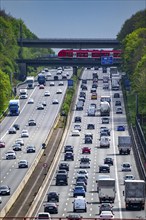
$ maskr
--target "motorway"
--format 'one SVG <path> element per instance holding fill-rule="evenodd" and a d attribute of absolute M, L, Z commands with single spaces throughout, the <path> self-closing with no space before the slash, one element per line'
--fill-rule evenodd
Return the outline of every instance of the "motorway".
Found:
<path fill-rule="evenodd" d="M 41 89 L 36 85 L 34 89 L 28 90 L 28 99 L 21 99 L 20 101 L 21 111 L 19 116 L 8 116 L 4 119 L 0 125 L 0 139 L 6 142 L 6 147 L 0 149 L 0 185 L 8 185 L 11 189 L 11 196 L 2 196 L 2 202 L 0 205 L 0 209 L 2 210 L 13 195 L 17 188 L 20 184 L 33 164 L 36 158 L 40 153 L 42 149 L 42 143 L 44 143 L 52 127 L 60 109 L 67 87 L 67 81 L 64 81 L 64 86 L 59 86 L 57 81 L 55 81 L 55 86 L 50 86 L 50 81 L 47 82 L 45 88 L 46 89 Z M 22 146 L 22 151 L 16 152 L 16 159 L 12 160 L 5 160 L 5 154 L 8 150 L 12 150 L 12 146 L 15 142 L 16 139 L 21 137 L 21 132 L 23 129 L 27 129 L 29 133 L 29 138 L 23 138 L 24 142 L 24 146 Z M 20 124 L 20 130 L 18 130 L 16 134 L 8 134 L 8 129 L 15 123 Z M 18 161 L 25 158 L 28 162 L 28 169 L 18 169 Z M 30 144 L 35 145 L 36 149 L 36 153 L 26 153 L 26 146 Z M 42 101 L 46 101 L 47 105 L 44 108 L 44 110 L 37 110 L 38 103 L 42 103 Z M 33 118 L 36 122 L 36 126 L 28 126 L 28 120 Z M 49 70 L 52 74 L 50 80 L 56 75 L 56 69 Z M 34 98 L 34 104 L 28 104 L 27 102 L 29 98 Z M 59 104 L 55 105 L 51 104 L 53 99 L 58 99 Z M 63 72 L 69 72 L 69 78 L 72 74 L 72 69 L 68 69 Z M 62 89 L 62 94 L 55 94 L 58 89 Z M 50 96 L 44 96 L 45 91 L 50 91 Z M 26 84 L 20 87 L 26 87 Z"/>
<path fill-rule="evenodd" d="M 111 177 L 116 179 L 116 196 L 115 201 L 113 205 L 113 210 L 115 218 L 126 219 L 146 218 L 145 210 L 139 211 L 126 211 L 125 206 L 123 192 L 124 188 L 123 179 L 126 174 L 133 174 L 135 177 L 135 179 L 139 179 L 139 176 L 134 157 L 133 150 L 130 155 L 119 155 L 117 145 L 118 135 L 129 135 L 125 112 L 122 91 L 119 91 L 123 109 L 124 109 L 123 114 L 116 114 L 115 107 L 115 102 L 116 98 L 113 98 L 113 94 L 116 93 L 110 89 L 105 91 L 103 88 L 103 84 L 102 80 L 103 76 L 102 69 L 99 69 L 98 72 L 99 78 L 97 92 L 98 96 L 97 100 L 91 100 L 91 95 L 90 91 L 92 84 L 92 77 L 93 69 L 85 69 L 82 78 L 84 79 L 88 79 L 87 85 L 88 87 L 88 91 L 86 91 L 86 99 L 83 111 L 76 111 L 74 107 L 73 114 L 71 122 L 66 139 L 64 145 L 70 144 L 74 146 L 74 161 L 68 161 L 70 167 L 69 174 L 69 182 L 68 186 L 55 186 L 55 177 L 56 173 L 54 173 L 54 176 L 51 181 L 44 193 L 41 197 L 41 201 L 37 210 L 32 216 L 36 216 L 38 212 L 43 212 L 43 206 L 47 199 L 46 195 L 48 192 L 55 191 L 59 193 L 60 200 L 58 204 L 58 214 L 53 214 L 50 216 L 57 218 L 64 218 L 69 215 L 73 213 L 73 189 L 75 184 L 77 173 L 78 168 L 79 170 L 79 160 L 82 155 L 81 151 L 82 147 L 86 145 L 91 147 L 91 154 L 89 154 L 91 161 L 91 165 L 88 171 L 89 175 L 88 179 L 86 196 L 87 206 L 87 212 L 80 213 L 83 218 L 97 218 L 99 211 L 99 202 L 97 190 L 97 186 L 96 181 L 99 174 L 98 171 L 98 166 L 103 163 L 104 157 L 109 156 L 114 159 L 114 164 L 111 168 L 110 175 Z M 97 112 L 95 117 L 91 117 L 87 116 L 87 112 L 88 106 L 92 103 L 96 103 L 98 109 L 100 102 L 100 97 L 103 95 L 111 95 L 111 105 L 110 124 L 104 125 L 111 129 L 110 144 L 110 148 L 99 148 L 99 139 L 100 127 L 104 126 L 101 121 L 101 118 Z M 74 116 L 78 116 L 82 117 L 81 130 L 80 136 L 74 137 L 70 134 L 74 126 Z M 127 173 L 121 171 L 121 164 L 124 162 L 130 162 L 132 167 L 132 171 Z M 84 134 L 88 132 L 93 133 L 93 143 L 88 145 L 89 144 L 84 144 Z M 59 163 L 64 161 L 64 149 L 62 145 L 62 152 L 60 156 L 60 160 L 56 166 L 57 171 Z M 87 123 L 91 123 L 95 124 L 95 130 L 87 130 Z M 117 125 L 125 125 L 126 129 L 125 131 L 117 131 Z M 78 97 L 81 90 L 79 85 Z"/>

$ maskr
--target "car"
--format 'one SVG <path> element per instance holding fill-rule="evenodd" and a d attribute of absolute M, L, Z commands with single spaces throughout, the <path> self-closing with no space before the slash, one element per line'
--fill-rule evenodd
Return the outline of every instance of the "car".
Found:
<path fill-rule="evenodd" d="M 48 193 L 47 196 L 47 202 L 59 202 L 59 193 L 55 192 L 56 191 L 52 191 Z"/>
<path fill-rule="evenodd" d="M 78 130 L 74 130 L 76 129 L 72 130 L 71 136 L 80 136 L 80 131 Z"/>
<path fill-rule="evenodd" d="M 120 94 L 118 93 L 114 93 L 114 98 L 120 98 Z"/>
<path fill-rule="evenodd" d="M 29 98 L 27 103 L 29 104 L 33 104 L 34 102 L 33 98 Z"/>
<path fill-rule="evenodd" d="M 81 169 L 83 168 L 87 169 L 85 168 L 90 168 L 90 162 L 83 162 L 81 161 L 79 166 Z"/>
<path fill-rule="evenodd" d="M 92 86 L 92 88 L 96 88 L 97 90 L 98 84 L 97 83 L 93 83 Z"/>
<path fill-rule="evenodd" d="M 67 163 L 60 163 L 59 166 L 59 170 L 63 169 L 67 171 L 69 171 L 69 164 Z"/>
<path fill-rule="evenodd" d="M 12 159 L 16 159 L 16 154 L 14 150 L 12 150 L 5 153 L 5 155 L 7 160 Z"/>
<path fill-rule="evenodd" d="M 105 219 L 109 220 L 114 219 L 114 214 L 110 211 L 102 211 L 99 215 L 99 219 L 100 219 L 107 220 Z"/>
<path fill-rule="evenodd" d="M 22 138 L 19 138 L 15 140 L 15 144 L 20 144 L 22 147 L 24 144 L 24 142 Z"/>
<path fill-rule="evenodd" d="M 13 150 L 16 151 L 21 151 L 22 150 L 22 146 L 19 144 L 14 144 L 12 147 Z"/>
<path fill-rule="evenodd" d="M 101 203 L 101 205 L 99 207 L 99 213 L 100 215 L 102 211 L 111 211 L 113 214 L 113 207 L 111 203 Z"/>
<path fill-rule="evenodd" d="M 73 212 L 79 212 L 84 211 L 82 212 L 87 212 L 87 204 L 86 199 L 82 196 L 76 196 L 78 197 L 74 199 L 73 204 Z"/>
<path fill-rule="evenodd" d="M 47 105 L 46 101 L 42 101 L 42 105 L 44 106 L 48 106 Z"/>
<path fill-rule="evenodd" d="M 83 84 L 81 84 L 81 89 L 84 91 L 88 90 L 87 85 Z"/>
<path fill-rule="evenodd" d="M 90 154 L 91 152 L 91 148 L 87 147 L 83 147 L 82 150 L 82 154 Z"/>
<path fill-rule="evenodd" d="M 62 79 L 67 79 L 67 74 L 65 73 L 62 74 Z"/>
<path fill-rule="evenodd" d="M 21 134 L 21 138 L 25 137 L 29 137 L 29 135 L 28 130 L 24 129 L 25 130 L 22 130 Z"/>
<path fill-rule="evenodd" d="M 92 140 L 93 141 L 91 137 L 85 137 L 85 144 L 92 144 Z"/>
<path fill-rule="evenodd" d="M 87 129 L 95 129 L 95 124 L 87 124 Z"/>
<path fill-rule="evenodd" d="M 91 133 L 85 133 L 84 136 L 85 138 L 89 138 L 93 139 L 93 134 Z"/>
<path fill-rule="evenodd" d="M 82 101 L 84 106 L 85 98 L 86 97 L 80 97 L 79 96 L 78 101 Z"/>
<path fill-rule="evenodd" d="M 71 214 L 67 216 L 66 215 L 67 220 L 82 220 L 82 217 L 78 214 Z"/>
<path fill-rule="evenodd" d="M 36 123 L 34 119 L 29 119 L 28 122 L 28 126 L 36 126 Z"/>
<path fill-rule="evenodd" d="M 78 124 L 74 125 L 74 130 L 78 130 L 81 131 L 81 125 L 76 125 Z"/>
<path fill-rule="evenodd" d="M 50 220 L 51 220 L 51 218 L 50 213 L 46 212 L 42 212 L 38 213 L 37 217 L 34 219 L 41 220 L 39 219 L 43 220 L 47 220 L 45 219 Z"/>
<path fill-rule="evenodd" d="M 110 142 L 108 137 L 106 136 L 101 136 L 100 141 L 100 148 L 105 147 L 109 148 L 110 146 Z"/>
<path fill-rule="evenodd" d="M 9 134 L 16 134 L 16 129 L 14 127 L 10 127 L 8 131 Z"/>
<path fill-rule="evenodd" d="M 82 91 L 80 91 L 79 97 L 82 97 L 86 99 L 86 92 Z"/>
<path fill-rule="evenodd" d="M 117 131 L 125 131 L 125 126 L 124 125 L 121 125 L 117 126 Z"/>
<path fill-rule="evenodd" d="M 45 203 L 44 206 L 44 212 L 47 212 L 51 214 L 58 214 L 58 205 L 54 202 L 51 203 L 50 201 L 49 203 Z"/>
<path fill-rule="evenodd" d="M 42 83 L 40 86 L 39 84 L 39 89 L 44 89 L 44 85 Z"/>
<path fill-rule="evenodd" d="M 97 95 L 96 91 L 97 93 L 97 88 L 93 87 L 95 88 L 91 88 L 90 92 L 92 93 L 96 93 Z"/>
<path fill-rule="evenodd" d="M 97 98 L 97 93 L 96 92 L 92 92 L 91 96 L 91 100 L 96 100 Z"/>
<path fill-rule="evenodd" d="M 66 152 L 64 155 L 64 161 L 68 160 L 72 160 L 73 162 L 74 158 L 74 154 L 71 152 Z"/>
<path fill-rule="evenodd" d="M 131 171 L 131 166 L 129 162 L 125 162 L 121 165 L 122 167 L 122 171 Z"/>
<path fill-rule="evenodd" d="M 83 186 L 75 186 L 75 188 L 73 190 L 73 197 L 81 196 L 85 197 L 86 192 L 85 191 Z"/>
<path fill-rule="evenodd" d="M 22 99 L 27 99 L 28 97 L 28 95 L 26 94 L 20 94 L 19 98 Z"/>
<path fill-rule="evenodd" d="M 63 170 L 58 170 L 56 171 L 56 175 L 59 174 L 63 174 L 68 175 L 68 171 L 61 169 Z"/>
<path fill-rule="evenodd" d="M 0 195 L 10 195 L 10 187 L 6 185 L 1 185 L 0 188 Z"/>
<path fill-rule="evenodd" d="M 44 107 L 42 103 L 37 106 L 37 110 L 44 110 Z"/>
<path fill-rule="evenodd" d="M 104 136 L 104 137 L 108 137 L 109 136 L 107 131 L 101 130 L 100 133 L 100 138 Z"/>
<path fill-rule="evenodd" d="M 105 165 L 99 165 L 99 173 L 110 173 L 110 166 L 107 164 L 103 164 Z"/>
<path fill-rule="evenodd" d="M 59 103 L 58 99 L 53 99 L 52 104 L 59 104 Z"/>
<path fill-rule="evenodd" d="M 86 177 L 87 179 L 88 177 L 88 173 L 86 169 L 80 169 L 77 171 L 77 175 L 82 175 Z"/>
<path fill-rule="evenodd" d="M 109 89 L 109 83 L 104 83 L 103 85 L 103 89 L 106 89 L 104 90 Z"/>
<path fill-rule="evenodd" d="M 129 174 L 125 176 L 124 177 L 124 183 L 125 185 L 125 180 L 134 180 L 135 178 L 133 175 Z"/>
<path fill-rule="evenodd" d="M 60 89 L 59 88 L 56 92 L 56 94 L 62 94 L 62 90 Z"/>
<path fill-rule="evenodd" d="M 85 182 L 86 186 L 87 184 L 87 180 L 86 176 L 82 175 L 77 175 L 76 180 L 76 182 L 83 182 L 81 181 Z"/>
<path fill-rule="evenodd" d="M 77 123 L 81 123 L 82 122 L 82 118 L 80 116 L 76 116 L 74 119 L 74 122 Z"/>
<path fill-rule="evenodd" d="M 47 96 L 45 97 L 50 96 L 50 92 L 49 91 L 45 91 L 44 96 Z"/>
<path fill-rule="evenodd" d="M 18 168 L 28 168 L 28 161 L 26 160 L 20 160 L 18 163 Z"/>
<path fill-rule="evenodd" d="M 58 84 L 58 86 L 63 86 L 64 84 L 63 80 L 62 82 L 61 80 Z"/>
<path fill-rule="evenodd" d="M 29 153 L 35 153 L 36 151 L 36 149 L 34 145 L 28 145 L 26 148 L 26 152 Z"/>
<path fill-rule="evenodd" d="M 91 107 L 92 108 L 93 106 L 96 110 L 97 106 L 96 103 L 92 103 L 89 105 L 89 109 Z"/>
<path fill-rule="evenodd" d="M 123 112 L 123 111 L 122 107 L 117 107 L 116 110 L 116 114 L 122 114 Z"/>
<path fill-rule="evenodd" d="M 82 181 L 78 182 L 80 181 L 76 182 L 76 186 L 83 186 L 86 193 L 87 190 L 87 187 L 85 183 L 85 182 Z"/>
<path fill-rule="evenodd" d="M 50 82 L 50 86 L 55 86 L 55 83 L 54 82 Z"/>
<path fill-rule="evenodd" d="M 1 140 L 0 141 L 0 148 L 5 148 L 5 142 Z"/>
<path fill-rule="evenodd" d="M 104 158 L 104 164 L 113 165 L 113 158 L 109 157 L 105 157 L 107 158 Z"/>
<path fill-rule="evenodd" d="M 105 132 L 109 135 L 107 136 L 110 136 L 110 129 L 106 127 L 100 127 L 100 133 Z M 103 136 L 102 134 L 101 136 Z M 105 134 L 105 136 L 106 136 L 106 135 Z"/>
<path fill-rule="evenodd" d="M 115 102 L 115 106 L 121 106 L 121 101 L 120 100 L 116 100 Z"/>
<path fill-rule="evenodd" d="M 20 125 L 18 124 L 13 124 L 13 126 L 16 130 L 20 130 Z"/>
<path fill-rule="evenodd" d="M 68 145 L 64 146 L 64 153 L 68 152 L 72 152 L 73 154 L 74 147 L 71 145 Z"/>
<path fill-rule="evenodd" d="M 106 117 L 102 117 L 102 124 L 109 124 L 109 118 Z"/>

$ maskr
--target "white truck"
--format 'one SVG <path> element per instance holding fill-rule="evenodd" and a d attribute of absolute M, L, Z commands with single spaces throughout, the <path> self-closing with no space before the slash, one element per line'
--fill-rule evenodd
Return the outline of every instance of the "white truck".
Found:
<path fill-rule="evenodd" d="M 19 98 L 22 99 L 27 99 L 28 98 L 28 94 L 27 89 L 20 89 L 20 91 Z"/>
<path fill-rule="evenodd" d="M 127 210 L 133 210 L 137 209 L 144 210 L 145 206 L 145 196 L 146 198 L 145 184 L 146 184 L 144 180 L 125 180 L 125 192 L 124 190 L 123 194 L 125 197 L 125 205 Z"/>
<path fill-rule="evenodd" d="M 113 178 L 108 177 L 106 178 L 107 177 L 103 178 L 102 177 L 98 179 L 97 184 L 97 188 L 99 200 L 100 203 L 108 202 L 110 203 L 114 203 L 115 198 L 116 194 L 116 192 L 115 179 Z"/>
<path fill-rule="evenodd" d="M 29 89 L 33 89 L 34 87 L 34 76 L 29 76 L 26 78 L 27 88 Z"/>
<path fill-rule="evenodd" d="M 100 103 L 100 115 L 103 116 L 110 116 L 110 106 L 109 102 L 105 101 L 104 101 Z"/>
<path fill-rule="evenodd" d="M 130 154 L 131 149 L 132 145 L 132 143 L 131 136 L 118 136 L 118 146 L 119 154 Z"/>

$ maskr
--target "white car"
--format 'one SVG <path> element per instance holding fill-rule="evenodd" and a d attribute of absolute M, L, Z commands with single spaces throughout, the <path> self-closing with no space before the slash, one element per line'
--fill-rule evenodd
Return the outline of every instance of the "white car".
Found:
<path fill-rule="evenodd" d="M 105 147 L 109 148 L 110 146 L 110 142 L 108 137 L 106 136 L 102 136 L 100 139 L 100 147 Z"/>
<path fill-rule="evenodd" d="M 125 176 L 124 179 L 124 183 L 125 185 L 125 180 L 134 180 L 135 178 L 133 175 L 129 174 Z"/>
<path fill-rule="evenodd" d="M 121 108 L 120 106 L 116 108 L 116 114 L 122 114 L 123 112 L 122 106 Z"/>
<path fill-rule="evenodd" d="M 52 104 L 59 104 L 59 101 L 56 99 L 55 98 L 52 102 Z"/>
<path fill-rule="evenodd" d="M 131 166 L 129 162 L 126 162 L 121 165 L 122 167 L 122 171 L 131 171 Z"/>
<path fill-rule="evenodd" d="M 62 94 L 62 90 L 60 89 L 59 88 L 56 92 L 56 94 Z"/>
<path fill-rule="evenodd" d="M 55 86 L 55 83 L 54 82 L 50 82 L 50 86 Z"/>
<path fill-rule="evenodd" d="M 51 220 L 51 217 L 49 213 L 47 212 L 42 212 L 38 213 L 37 217 L 34 219 L 39 219 L 43 220 L 47 219 L 45 220 Z"/>
<path fill-rule="evenodd" d="M 30 98 L 27 103 L 29 104 L 33 104 L 34 102 L 33 98 Z"/>
<path fill-rule="evenodd" d="M 22 147 L 24 144 L 24 142 L 22 138 L 18 138 L 20 139 L 16 139 L 15 144 L 20 144 Z"/>
<path fill-rule="evenodd" d="M 81 176 L 82 175 L 86 177 L 87 179 L 88 177 L 88 173 L 86 169 L 79 169 L 77 172 L 77 176 Z"/>
<path fill-rule="evenodd" d="M 28 168 L 28 161 L 26 160 L 20 160 L 18 163 L 18 168 Z"/>
<path fill-rule="evenodd" d="M 28 130 L 22 130 L 21 134 L 21 138 L 25 137 L 29 137 L 29 135 Z"/>
<path fill-rule="evenodd" d="M 9 151 L 5 153 L 6 159 L 16 159 L 16 155 L 15 151 L 11 150 L 12 151 Z"/>
<path fill-rule="evenodd" d="M 45 91 L 44 96 L 50 96 L 50 92 L 49 91 Z"/>
<path fill-rule="evenodd" d="M 110 211 L 102 211 L 99 216 L 99 219 L 102 219 L 107 220 L 105 219 L 109 220 L 114 219 L 114 214 Z"/>
<path fill-rule="evenodd" d="M 80 136 L 80 131 L 78 130 L 73 130 L 72 132 L 72 136 Z"/>
<path fill-rule="evenodd" d="M 61 80 L 58 84 L 59 86 L 63 86 L 64 84 L 63 80 L 62 82 Z"/>
<path fill-rule="evenodd" d="M 80 167 L 82 169 L 90 168 L 90 162 L 80 162 L 79 168 Z"/>

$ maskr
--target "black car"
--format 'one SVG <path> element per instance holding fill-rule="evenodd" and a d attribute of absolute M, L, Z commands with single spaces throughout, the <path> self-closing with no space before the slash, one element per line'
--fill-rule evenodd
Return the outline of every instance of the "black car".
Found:
<path fill-rule="evenodd" d="M 81 117 L 80 116 L 76 116 L 74 120 L 75 124 L 77 121 L 77 123 L 81 123 Z"/>
<path fill-rule="evenodd" d="M 20 130 L 20 125 L 18 124 L 14 124 L 13 126 L 16 130 Z"/>
<path fill-rule="evenodd" d="M 59 166 L 59 170 L 65 169 L 63 170 L 69 171 L 69 164 L 67 163 L 60 163 Z"/>
<path fill-rule="evenodd" d="M 106 164 L 102 165 L 100 165 L 99 168 L 99 173 L 110 173 L 110 166 Z"/>
<path fill-rule="evenodd" d="M 114 93 L 114 98 L 120 98 L 120 94 L 118 93 Z"/>
<path fill-rule="evenodd" d="M 36 123 L 34 119 L 30 119 L 28 122 L 28 125 L 31 126 L 36 126 Z"/>
<path fill-rule="evenodd" d="M 104 159 L 104 164 L 113 165 L 113 158 L 107 157 Z"/>
<path fill-rule="evenodd" d="M 83 218 L 78 214 L 71 214 L 66 217 L 67 219 L 68 220 L 81 220 Z"/>
<path fill-rule="evenodd" d="M 85 137 L 85 144 L 92 144 L 92 138 L 90 137 Z"/>
<path fill-rule="evenodd" d="M 66 152 L 64 155 L 64 161 L 68 160 L 72 160 L 73 162 L 74 158 L 74 154 L 71 152 Z"/>
<path fill-rule="evenodd" d="M 58 212 L 58 205 L 55 203 L 46 203 L 44 206 L 44 212 L 47 212 L 51 214 L 57 214 Z"/>
<path fill-rule="evenodd" d="M 49 192 L 47 195 L 47 202 L 59 202 L 59 194 L 56 192 Z"/>
<path fill-rule="evenodd" d="M 80 162 L 90 163 L 90 158 L 86 157 L 82 157 L 80 160 Z"/>
<path fill-rule="evenodd" d="M 115 100 L 115 106 L 121 106 L 121 101 L 117 100 L 116 102 Z"/>
<path fill-rule="evenodd" d="M 22 150 L 22 146 L 19 144 L 14 144 L 12 147 L 14 151 L 21 151 Z"/>
<path fill-rule="evenodd" d="M 87 129 L 95 129 L 95 125 L 93 124 L 87 124 Z"/>
<path fill-rule="evenodd" d="M 67 145 L 65 146 L 64 147 L 64 153 L 68 152 L 72 152 L 73 154 L 73 149 L 75 148 L 71 145 Z"/>
<path fill-rule="evenodd" d="M 87 90 L 87 85 L 83 84 L 81 84 L 81 89 L 83 90 Z"/>
<path fill-rule="evenodd" d="M 34 145 L 28 145 L 26 149 L 26 152 L 29 153 L 35 153 L 36 149 Z"/>

